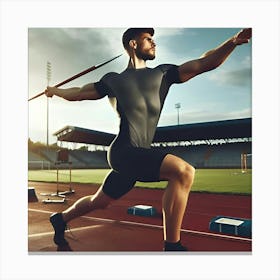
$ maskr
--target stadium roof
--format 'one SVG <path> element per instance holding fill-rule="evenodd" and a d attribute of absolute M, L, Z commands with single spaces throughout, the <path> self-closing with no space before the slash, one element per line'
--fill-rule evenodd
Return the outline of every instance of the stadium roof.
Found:
<path fill-rule="evenodd" d="M 115 137 L 117 135 L 104 132 L 97 131 L 83 128 L 71 126 L 66 126 L 52 135 L 57 136 L 57 141 L 71 142 L 78 143 L 91 144 L 98 145 L 109 146 Z"/>
<path fill-rule="evenodd" d="M 244 138 L 250 138 L 252 135 L 252 118 L 246 118 L 244 119 L 239 119 L 219 121 L 199 123 L 179 125 L 172 126 L 158 127 L 153 142 L 166 142 L 187 141 L 204 140 L 221 139 Z M 110 145 L 116 135 L 108 133 L 72 126 L 67 126 L 54 133 L 58 141 L 62 141 L 69 142 L 89 144 L 108 146 Z"/>

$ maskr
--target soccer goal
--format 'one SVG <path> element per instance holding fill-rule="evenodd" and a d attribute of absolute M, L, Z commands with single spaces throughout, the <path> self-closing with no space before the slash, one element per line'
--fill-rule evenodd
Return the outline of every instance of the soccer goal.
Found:
<path fill-rule="evenodd" d="M 32 160 L 34 161 L 28 161 L 28 169 L 31 170 L 50 170 L 50 162 L 48 161 Z"/>
<path fill-rule="evenodd" d="M 243 173 L 247 173 L 248 169 L 251 169 L 252 167 L 252 154 L 242 153 L 241 156 L 241 172 Z"/>

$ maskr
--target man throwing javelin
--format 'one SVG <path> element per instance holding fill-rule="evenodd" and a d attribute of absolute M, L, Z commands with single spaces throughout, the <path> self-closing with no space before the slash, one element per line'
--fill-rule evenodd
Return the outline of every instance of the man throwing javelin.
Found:
<path fill-rule="evenodd" d="M 128 67 L 121 73 L 107 73 L 100 81 L 79 87 L 64 89 L 48 86 L 44 93 L 49 97 L 55 95 L 70 101 L 95 100 L 108 96 L 110 102 L 119 115 L 120 121 L 119 133 L 110 146 L 108 153 L 108 161 L 112 169 L 106 177 L 99 189 L 95 194 L 81 198 L 61 213 L 55 213 L 51 215 L 50 220 L 55 232 L 53 241 L 60 246 L 69 244 L 63 235 L 69 221 L 96 209 L 106 208 L 110 204 L 124 195 L 132 189 L 136 181 L 157 181 L 166 180 L 168 183 L 162 198 L 164 251 L 187 251 L 186 247 L 181 244 L 180 230 L 190 191 L 194 180 L 195 170 L 190 164 L 178 157 L 163 151 L 151 149 L 151 145 L 163 106 L 170 87 L 175 83 L 183 83 L 200 74 L 214 69 L 222 64 L 237 46 L 248 42 L 251 37 L 251 29 L 244 29 L 216 48 L 207 52 L 197 59 L 179 65 L 163 64 L 153 68 L 147 68 L 146 61 L 155 59 L 156 45 L 153 39 L 154 28 L 129 28 L 124 33 L 122 39 L 123 45 L 129 57 Z"/>

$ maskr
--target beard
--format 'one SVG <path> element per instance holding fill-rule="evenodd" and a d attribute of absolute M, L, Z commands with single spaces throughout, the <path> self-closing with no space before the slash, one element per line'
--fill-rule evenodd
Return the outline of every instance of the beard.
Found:
<path fill-rule="evenodd" d="M 139 48 L 137 48 L 135 52 L 136 56 L 139 58 L 144 60 L 145 61 L 150 60 L 154 60 L 155 58 L 155 53 L 150 53 L 147 51 L 145 52 L 143 51 Z"/>

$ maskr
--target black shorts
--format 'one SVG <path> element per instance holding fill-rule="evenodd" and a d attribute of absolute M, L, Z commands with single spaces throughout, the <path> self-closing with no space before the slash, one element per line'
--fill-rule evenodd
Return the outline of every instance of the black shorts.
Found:
<path fill-rule="evenodd" d="M 115 199 L 119 198 L 125 194 L 132 189 L 136 181 L 149 182 L 154 182 L 160 180 L 160 168 L 163 160 L 167 153 L 161 150 L 155 149 L 151 149 L 141 148 L 129 146 L 124 146 L 126 147 L 111 148 L 108 154 L 108 159 L 109 163 L 113 170 L 108 174 L 103 183 L 103 192 L 107 195 Z"/>

